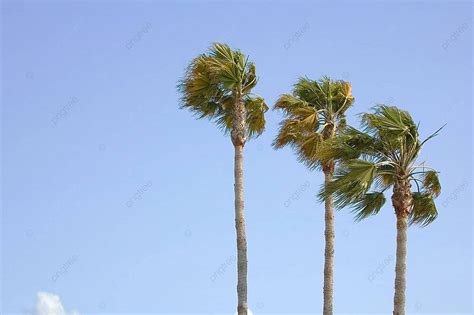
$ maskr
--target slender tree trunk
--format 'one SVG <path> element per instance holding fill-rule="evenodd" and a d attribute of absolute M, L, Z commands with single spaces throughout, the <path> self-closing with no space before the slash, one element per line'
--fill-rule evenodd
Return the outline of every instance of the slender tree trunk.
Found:
<path fill-rule="evenodd" d="M 335 248 L 334 250 L 335 241 L 334 218 L 334 213 L 333 200 L 332 196 L 327 196 L 325 200 L 325 250 L 324 273 L 323 298 L 323 315 L 333 315 L 333 276 L 334 256 Z M 334 163 L 330 163 L 323 168 L 325 179 L 325 186 L 332 180 L 334 169 Z"/>
<path fill-rule="evenodd" d="M 393 315 L 405 315 L 405 301 L 406 279 L 406 267 L 407 245 L 407 239 L 408 217 L 412 209 L 413 201 L 409 181 L 403 180 L 395 183 L 392 198 L 392 203 L 394 207 L 397 220 L 397 239 L 395 275 L 394 294 L 394 306 Z"/>
<path fill-rule="evenodd" d="M 397 241 L 396 256 L 395 279 L 394 308 L 393 315 L 405 315 L 405 300 L 406 278 L 406 266 L 407 244 L 407 213 L 397 213 Z"/>
<path fill-rule="evenodd" d="M 238 282 L 237 286 L 238 298 L 238 315 L 247 315 L 247 246 L 245 226 L 244 209 L 243 182 L 243 146 L 235 146 L 235 166 L 234 170 L 235 182 L 235 222 L 237 237 L 237 253 L 238 275 Z"/>
<path fill-rule="evenodd" d="M 235 149 L 234 172 L 234 178 L 235 182 L 234 186 L 235 200 L 235 222 L 237 241 L 237 263 L 238 281 L 237 285 L 238 303 L 237 310 L 239 315 L 247 315 L 248 304 L 247 303 L 247 245 L 245 224 L 244 207 L 243 169 L 243 151 L 246 140 L 246 111 L 240 93 L 236 92 L 234 96 L 235 101 L 232 113 L 232 122 L 231 139 Z"/>

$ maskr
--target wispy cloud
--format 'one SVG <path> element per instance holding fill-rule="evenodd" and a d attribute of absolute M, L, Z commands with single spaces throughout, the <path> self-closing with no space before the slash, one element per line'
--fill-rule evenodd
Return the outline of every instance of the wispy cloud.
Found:
<path fill-rule="evenodd" d="M 46 292 L 38 292 L 37 295 L 36 311 L 36 315 L 80 315 L 75 309 L 70 312 L 66 312 L 62 304 L 61 300 L 59 296 L 55 294 Z"/>

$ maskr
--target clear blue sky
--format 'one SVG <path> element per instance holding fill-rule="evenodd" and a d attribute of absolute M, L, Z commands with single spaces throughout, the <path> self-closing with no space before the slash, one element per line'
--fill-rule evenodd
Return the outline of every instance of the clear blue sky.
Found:
<path fill-rule="evenodd" d="M 408 313 L 468 313 L 472 312 L 472 8 L 469 2 L 345 2 L 226 2 L 127 2 L 97 1 L 62 3 L 6 1 L 2 7 L 2 181 L 1 254 L 2 313 L 16 313 L 35 307 L 37 291 L 58 294 L 66 310 L 77 309 L 80 314 L 103 313 L 181 313 L 232 314 L 236 304 L 235 239 L 233 204 L 233 149 L 230 141 L 209 121 L 194 119 L 190 113 L 179 109 L 175 86 L 189 61 L 216 40 L 241 49 L 255 61 L 260 81 L 255 90 L 272 105 L 302 74 L 315 79 L 323 75 L 352 81 L 356 104 L 348 113 L 350 122 L 356 123 L 355 115 L 378 103 L 395 104 L 411 112 L 425 136 L 447 122 L 442 134 L 427 145 L 421 158 L 441 172 L 443 194 L 438 198 L 439 219 L 426 229 L 413 227 L 409 229 L 407 307 Z M 249 258 L 249 305 L 255 314 L 288 313 L 320 313 L 322 298 L 323 240 L 323 207 L 314 196 L 323 178 L 321 173 L 307 171 L 290 150 L 274 151 L 270 145 L 282 115 L 269 110 L 266 132 L 258 139 L 247 143 L 245 155 L 245 189 Z M 355 224 L 347 210 L 336 214 L 335 308 L 337 313 L 390 313 L 392 309 L 395 243 L 395 219 L 389 202 L 380 215 Z"/>

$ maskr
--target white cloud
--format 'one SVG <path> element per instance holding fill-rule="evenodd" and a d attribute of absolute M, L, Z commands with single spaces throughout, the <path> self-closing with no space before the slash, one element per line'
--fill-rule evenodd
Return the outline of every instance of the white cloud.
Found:
<path fill-rule="evenodd" d="M 61 300 L 59 296 L 55 294 L 46 292 L 38 292 L 37 294 L 36 315 L 79 315 L 79 313 L 74 310 L 70 313 L 66 312 L 62 304 Z"/>

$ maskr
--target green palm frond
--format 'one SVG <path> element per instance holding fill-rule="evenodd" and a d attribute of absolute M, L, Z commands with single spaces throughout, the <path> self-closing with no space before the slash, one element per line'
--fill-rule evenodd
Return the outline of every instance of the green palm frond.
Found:
<path fill-rule="evenodd" d="M 209 58 L 204 56 L 200 56 L 192 60 L 186 71 L 184 79 L 179 82 L 178 89 L 182 95 L 181 100 L 183 108 L 187 108 L 189 109 L 201 118 L 213 118 L 214 114 L 219 110 L 219 99 L 225 95 L 225 91 L 222 90 L 218 84 L 215 74 L 210 70 L 209 63 Z"/>
<path fill-rule="evenodd" d="M 349 160 L 358 158 L 361 156 L 378 156 L 380 160 L 382 157 L 377 148 L 383 147 L 379 140 L 350 126 L 344 127 L 346 128 L 341 129 L 337 136 L 327 140 L 321 144 L 316 154 L 315 158 L 322 160 L 320 161 L 341 160 Z"/>
<path fill-rule="evenodd" d="M 375 184 L 378 189 L 385 190 L 395 184 L 396 174 L 396 169 L 394 165 L 392 164 L 381 164 L 378 166 L 377 175 L 378 175 L 375 181 Z"/>
<path fill-rule="evenodd" d="M 354 103 L 354 98 L 352 94 L 352 87 L 350 83 L 343 81 L 338 81 L 337 90 L 336 95 L 335 93 L 333 104 L 336 115 L 342 117 L 350 106 Z"/>
<path fill-rule="evenodd" d="M 283 147 L 287 145 L 296 146 L 301 136 L 301 130 L 299 127 L 298 121 L 290 119 L 284 119 L 280 124 L 279 133 L 278 131 L 277 137 L 273 140 L 272 144 L 274 148 L 278 149 Z"/>
<path fill-rule="evenodd" d="M 223 84 L 224 87 L 231 90 L 236 88 L 240 88 L 244 80 L 248 73 L 254 70 L 254 66 L 249 69 L 247 61 L 247 57 L 238 50 L 232 50 L 227 44 L 215 43 L 210 47 L 211 65 L 212 69 L 218 74 L 219 81 Z"/>
<path fill-rule="evenodd" d="M 344 141 L 348 145 L 362 154 L 367 153 L 376 153 L 381 146 L 379 139 L 368 134 L 360 131 L 353 127 L 349 126 L 344 128 L 340 135 L 341 135 L 341 140 Z"/>
<path fill-rule="evenodd" d="M 235 50 L 223 43 L 215 43 L 210 47 L 208 52 L 193 59 L 187 68 L 183 79 L 179 81 L 177 88 L 181 95 L 181 107 L 188 109 L 199 118 L 207 118 L 214 121 L 226 134 L 232 127 L 232 112 L 238 96 L 244 103 L 247 111 L 246 118 L 247 136 L 256 137 L 264 131 L 265 123 L 264 113 L 269 109 L 261 97 L 251 97 L 251 90 L 257 85 L 257 80 L 255 64 L 249 60 L 240 50 Z"/>
<path fill-rule="evenodd" d="M 438 197 L 441 192 L 441 185 L 439 181 L 438 175 L 436 171 L 427 171 L 423 173 L 422 181 L 423 185 L 423 188 L 431 193 L 434 197 Z"/>
<path fill-rule="evenodd" d="M 349 145 L 342 137 L 335 137 L 326 140 L 319 145 L 315 154 L 314 159 L 320 160 L 322 163 L 326 163 L 332 160 L 348 160 L 357 159 L 360 155 L 360 153 Z"/>
<path fill-rule="evenodd" d="M 320 160 L 314 158 L 317 152 L 318 148 L 324 140 L 322 135 L 318 133 L 310 133 L 306 132 L 299 135 L 298 139 L 297 148 L 297 152 L 299 161 L 306 164 L 310 169 L 319 169 L 322 165 Z"/>
<path fill-rule="evenodd" d="M 385 203 L 386 200 L 384 194 L 381 192 L 370 192 L 372 193 L 367 193 L 361 198 L 352 204 L 352 211 L 355 215 L 355 221 L 360 221 L 370 216 L 378 213 Z"/>
<path fill-rule="evenodd" d="M 245 99 L 245 104 L 247 111 L 247 117 L 246 121 L 247 123 L 248 137 L 251 138 L 260 135 L 264 131 L 265 127 L 265 118 L 264 114 L 269 109 L 263 98 L 259 97 L 255 98 L 249 98 Z"/>
<path fill-rule="evenodd" d="M 368 113 L 362 114 L 361 119 L 364 126 L 369 133 L 377 133 L 382 141 L 393 143 L 396 143 L 398 148 L 402 144 L 401 141 L 404 141 L 408 143 L 414 143 L 418 138 L 418 132 L 417 127 L 409 113 L 394 106 L 380 105 L 374 107 L 374 113 Z"/>
<path fill-rule="evenodd" d="M 293 109 L 290 115 L 292 119 L 293 119 L 299 122 L 300 126 L 303 130 L 307 130 L 309 132 L 319 129 L 319 112 L 313 107 L 306 106 L 308 107 L 302 107 Z"/>
<path fill-rule="evenodd" d="M 430 140 L 439 135 L 440 131 L 447 125 L 445 124 L 429 136 L 424 140 L 422 141 L 420 145 L 422 146 L 423 145 Z"/>
<path fill-rule="evenodd" d="M 409 220 L 410 224 L 414 224 L 419 225 L 423 227 L 428 225 L 436 219 L 438 215 L 437 209 L 433 197 L 430 193 L 426 192 L 412 192 L 413 202 L 413 207 L 411 211 L 409 216 Z"/>
<path fill-rule="evenodd" d="M 244 73 L 244 79 L 242 85 L 242 94 L 248 94 L 256 85 L 258 80 L 256 74 L 256 68 L 254 63 L 250 62 L 249 64 L 248 62 L 248 71 Z"/>
<path fill-rule="evenodd" d="M 350 83 L 342 81 L 334 81 L 327 77 L 324 77 L 319 80 L 313 80 L 306 78 L 299 78 L 293 89 L 292 94 L 287 94 L 281 95 L 275 104 L 274 108 L 283 110 L 285 116 L 280 126 L 279 132 L 273 143 L 276 149 L 289 145 L 296 151 L 300 161 L 304 162 L 309 168 L 317 168 L 324 164 L 324 154 L 318 155 L 319 148 L 325 141 L 329 140 L 346 127 L 345 112 L 353 103 L 354 99 L 351 93 L 351 88 Z"/>
<path fill-rule="evenodd" d="M 333 195 L 334 204 L 337 209 L 341 209 L 346 207 L 359 201 L 364 195 L 367 191 L 361 189 L 357 182 L 344 182 L 340 181 L 342 182 L 337 183 L 338 187 L 331 183 L 327 185 L 322 189 L 318 195 L 320 202 L 322 202 L 326 199 L 330 192 L 332 192 L 331 195 Z"/>
<path fill-rule="evenodd" d="M 345 114 L 341 114 L 343 115 L 340 115 L 340 117 L 337 127 L 337 132 L 341 132 L 340 131 L 345 129 L 347 126 L 347 122 Z"/>
<path fill-rule="evenodd" d="M 232 123 L 232 118 L 231 114 L 232 108 L 234 105 L 234 99 L 232 95 L 226 95 L 220 99 L 219 107 L 219 111 L 214 115 L 214 120 L 217 125 L 224 133 L 224 134 L 228 134 L 230 132 Z"/>
<path fill-rule="evenodd" d="M 209 55 L 214 58 L 213 59 L 228 63 L 234 63 L 234 55 L 238 54 L 238 52 L 234 52 L 228 45 L 220 43 L 213 43 L 210 48 L 210 52 Z"/>
<path fill-rule="evenodd" d="M 322 188 L 319 194 L 321 200 L 332 194 L 334 198 L 334 204 L 339 209 L 350 206 L 356 215 L 355 220 L 363 219 L 370 215 L 378 213 L 385 201 L 383 194 L 387 189 L 393 186 L 393 193 L 392 198 L 398 206 L 397 213 L 407 213 L 406 205 L 413 204 L 413 208 L 409 214 L 411 224 L 427 225 L 437 218 L 437 212 L 434 200 L 442 191 L 437 172 L 424 164 L 414 165 L 424 143 L 419 140 L 418 127 L 408 112 L 393 106 L 378 105 L 374 108 L 373 112 L 362 114 L 361 118 L 363 130 L 358 130 L 349 126 L 340 130 L 336 137 L 323 142 L 319 145 L 316 155 L 322 161 L 333 159 L 339 161 L 339 167 L 334 176 L 333 180 Z M 416 192 L 410 192 L 413 200 L 407 199 L 405 191 L 415 186 Z"/>
<path fill-rule="evenodd" d="M 276 109 L 280 109 L 284 110 L 287 115 L 291 114 L 293 110 L 295 110 L 299 108 L 304 108 L 309 107 L 309 104 L 305 101 L 292 95 L 286 94 L 282 95 L 281 95 L 275 104 L 274 108 Z"/>
<path fill-rule="evenodd" d="M 371 187 L 377 175 L 377 164 L 373 162 L 359 159 L 355 159 L 353 160 L 345 161 L 335 172 L 333 180 L 324 186 L 322 188 L 318 196 L 321 201 L 325 200 L 327 196 L 333 195 L 336 208 L 341 209 L 347 206 L 358 202 L 368 191 Z"/>
<path fill-rule="evenodd" d="M 337 172 L 335 176 L 337 182 L 338 176 L 345 181 L 354 181 L 358 183 L 360 187 L 361 191 L 367 191 L 372 184 L 377 174 L 377 164 L 373 162 L 359 159 L 355 159 L 347 162 L 342 169 L 341 177 Z"/>
<path fill-rule="evenodd" d="M 293 96 L 297 98 L 305 101 L 312 104 L 316 109 L 320 109 L 324 108 L 325 100 L 325 96 L 321 89 L 320 82 L 306 78 L 299 78 L 293 89 Z"/>

